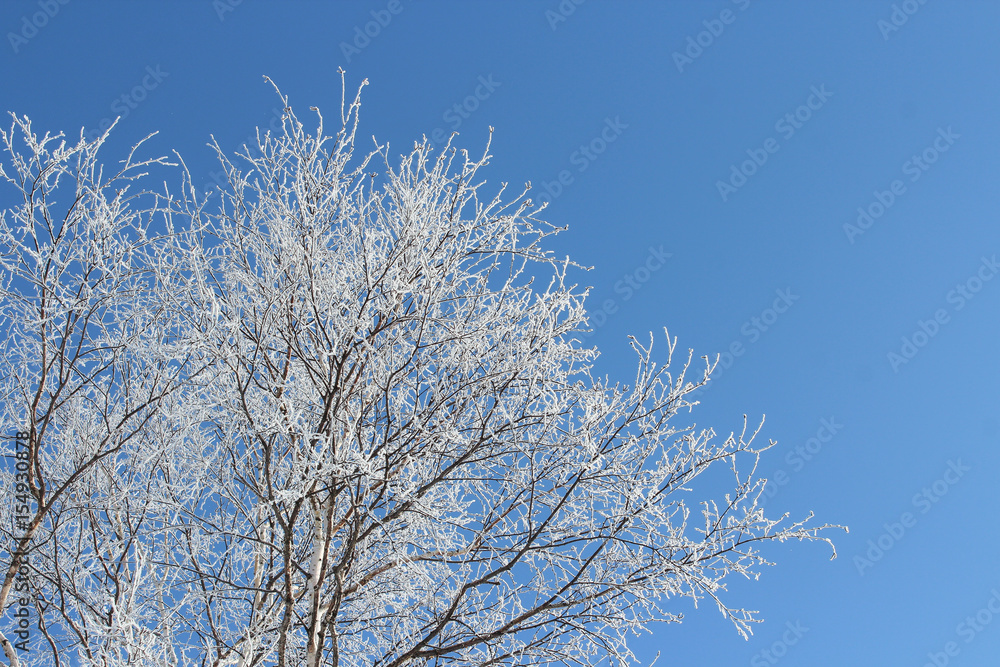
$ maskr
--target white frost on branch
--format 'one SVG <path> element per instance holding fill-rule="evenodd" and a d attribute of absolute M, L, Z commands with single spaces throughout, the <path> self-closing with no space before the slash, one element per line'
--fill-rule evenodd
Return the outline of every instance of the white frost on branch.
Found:
<path fill-rule="evenodd" d="M 822 526 L 766 518 L 758 502 L 764 481 L 755 474 L 760 452 L 747 428 L 720 441 L 712 430 L 678 422 L 711 369 L 687 380 L 692 354 L 676 365 L 677 342 L 666 333 L 665 356 L 632 337 L 638 363 L 633 383 L 626 387 L 590 374 L 596 350 L 582 346 L 586 292 L 570 281 L 578 266 L 543 249 L 544 238 L 561 231 L 538 219 L 525 190 L 505 202 L 506 185 L 488 195 L 479 174 L 490 158 L 421 142 L 395 166 L 386 145 L 355 159 L 360 93 L 342 108 L 336 136 L 307 131 L 284 99 L 282 129 L 231 159 L 215 146 L 229 182 L 221 197 L 198 197 L 185 166 L 180 194 L 131 191 L 167 160 L 134 161 L 135 150 L 109 179 L 95 161 L 105 137 L 68 147 L 17 118 L 1 138 L 9 160 L 2 174 L 23 200 L 0 218 L 0 293 L 5 341 L 0 411 L 6 430 L 31 432 L 30 470 L 22 484 L 32 497 L 32 522 L 27 534 L 5 518 L 0 533 L 12 554 L 18 544 L 30 550 L 31 594 L 43 637 L 19 664 L 53 665 L 56 655 L 82 665 L 264 665 L 390 667 L 440 663 L 492 665 L 635 663 L 627 639 L 659 622 L 681 621 L 684 599 L 711 598 L 744 637 L 757 617 L 724 601 L 725 578 L 733 574 L 755 577 L 766 561 L 757 548 L 770 540 L 821 539 Z M 698 475 L 725 462 L 734 476 L 723 499 L 699 498 Z M 0 470 L 1 501 L 13 506 L 17 479 L 11 464 Z M 15 604 L 10 585 L 21 560 L 11 558 L 0 598 L 3 610 Z M 2 644 L 13 631 L 5 615 Z"/>

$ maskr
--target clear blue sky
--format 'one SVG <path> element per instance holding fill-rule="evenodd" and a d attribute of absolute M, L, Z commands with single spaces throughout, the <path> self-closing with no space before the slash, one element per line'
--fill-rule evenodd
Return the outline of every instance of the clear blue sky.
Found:
<path fill-rule="evenodd" d="M 664 651 L 659 665 L 926 665 L 996 665 L 1000 640 L 1000 595 L 998 367 L 1000 220 L 1000 89 L 1000 4 L 969 1 L 764 2 L 760 0 L 640 3 L 560 2 L 260 2 L 50 2 L 26 2 L 7 0 L 0 7 L 0 109 L 29 115 L 38 127 L 75 134 L 125 112 L 106 158 L 156 129 L 155 151 L 180 150 L 199 183 L 211 183 L 210 132 L 230 151 L 270 120 L 277 98 L 261 76 L 270 75 L 301 113 L 314 104 L 335 118 L 344 66 L 351 89 L 366 77 L 361 131 L 402 151 L 423 134 L 458 128 L 458 145 L 480 151 L 492 124 L 496 129 L 488 178 L 556 192 L 546 217 L 570 230 L 553 241 L 552 249 L 596 268 L 580 279 L 593 287 L 591 309 L 607 311 L 591 341 L 602 349 L 599 370 L 628 382 L 634 369 L 625 336 L 668 328 L 698 355 L 737 351 L 693 417 L 725 433 L 766 413 L 764 435 L 779 442 L 763 459 L 764 472 L 782 480 L 767 509 L 849 525 L 851 534 L 836 533 L 838 560 L 821 544 L 775 545 L 766 552 L 779 562 L 756 582 L 732 581 L 727 599 L 767 618 L 747 642 L 711 607 L 676 603 L 687 619 L 637 641 L 643 657 Z"/>

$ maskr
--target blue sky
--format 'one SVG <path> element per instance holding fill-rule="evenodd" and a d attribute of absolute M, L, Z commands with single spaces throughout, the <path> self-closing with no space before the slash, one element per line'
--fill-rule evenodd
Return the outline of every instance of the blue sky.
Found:
<path fill-rule="evenodd" d="M 1000 641 L 1000 554 L 998 369 L 1000 214 L 1000 87 L 998 83 L 1000 4 L 926 0 L 809 3 L 717 0 L 701 2 L 431 2 L 412 0 L 321 3 L 208 0 L 165 2 L 5 1 L 0 7 L 0 109 L 29 115 L 38 128 L 76 133 L 122 114 L 106 159 L 157 129 L 152 151 L 179 150 L 200 185 L 211 184 L 210 133 L 230 152 L 270 120 L 278 99 L 261 75 L 270 75 L 302 115 L 311 104 L 336 115 L 343 66 L 351 89 L 366 77 L 360 136 L 375 135 L 401 153 L 423 134 L 458 129 L 457 145 L 478 153 L 494 125 L 490 183 L 529 181 L 552 201 L 545 218 L 570 230 L 551 241 L 551 249 L 595 268 L 579 280 L 592 287 L 591 309 L 601 324 L 589 340 L 602 349 L 598 370 L 628 382 L 635 369 L 625 336 L 668 329 L 698 354 L 733 353 L 693 416 L 724 433 L 767 414 L 763 436 L 778 441 L 760 464 L 775 481 L 767 509 L 850 526 L 851 534 L 833 533 L 840 557 L 831 562 L 824 544 L 773 545 L 766 553 L 779 563 L 755 582 L 731 580 L 728 600 L 759 611 L 766 621 L 744 642 L 711 605 L 676 603 L 687 619 L 635 642 L 647 661 L 661 649 L 660 665 L 994 665 Z"/>

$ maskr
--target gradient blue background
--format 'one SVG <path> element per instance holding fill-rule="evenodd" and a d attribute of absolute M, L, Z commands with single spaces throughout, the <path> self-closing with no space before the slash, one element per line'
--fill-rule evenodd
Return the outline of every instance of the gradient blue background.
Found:
<path fill-rule="evenodd" d="M 733 579 L 725 596 L 732 604 L 760 610 L 765 620 L 745 642 L 710 604 L 675 603 L 687 618 L 635 641 L 646 663 L 661 649 L 660 665 L 766 665 L 762 652 L 781 640 L 788 621 L 809 629 L 778 662 L 783 665 L 922 665 L 953 640 L 960 651 L 948 665 L 996 665 L 1000 647 L 1000 616 L 966 642 L 956 626 L 983 608 L 1000 587 L 998 365 L 1000 280 L 990 281 L 959 311 L 947 293 L 976 274 L 982 258 L 1000 253 L 1000 85 L 1000 3 L 928 1 L 885 39 L 877 22 L 891 20 L 893 2 L 584 2 L 554 22 L 559 2 L 401 2 L 402 10 L 349 61 L 341 48 L 388 2 L 245 2 L 221 14 L 210 0 L 163 3 L 71 1 L 15 51 L 8 34 L 20 32 L 39 4 L 6 0 L 0 7 L 0 109 L 29 115 L 39 129 L 77 133 L 115 115 L 114 100 L 142 83 L 148 65 L 168 74 L 120 123 L 104 156 L 108 161 L 149 131 L 160 130 L 149 151 L 180 151 L 200 185 L 211 184 L 210 132 L 230 152 L 270 118 L 278 99 L 261 75 L 273 77 L 303 118 L 314 104 L 336 119 L 343 66 L 351 91 L 366 77 L 360 136 L 388 141 L 397 155 L 423 134 L 452 127 L 444 114 L 476 91 L 479 76 L 501 84 L 461 123 L 456 144 L 478 154 L 494 125 L 490 183 L 553 182 L 564 169 L 574 177 L 542 217 L 570 228 L 549 247 L 595 269 L 579 278 L 592 287 L 593 308 L 612 298 L 617 309 L 589 340 L 603 350 L 597 369 L 628 383 L 635 369 L 625 336 L 669 328 L 684 350 L 715 355 L 739 340 L 745 350 L 705 393 L 693 418 L 724 433 L 767 414 L 763 436 L 779 441 L 762 459 L 762 472 L 787 474 L 767 510 L 849 525 L 851 534 L 831 533 L 841 557 L 831 562 L 823 544 L 770 545 L 764 552 L 778 563 L 755 582 Z M 715 184 L 772 136 L 781 148 L 724 203 Z M 843 228 L 897 178 L 907 189 L 870 229 L 850 243 Z M 910 362 L 894 370 L 886 358 L 941 307 L 951 318 Z M 931 145 L 941 127 L 961 136 L 915 183 L 902 173 L 902 164 Z M 917 520 L 877 562 L 860 574 L 857 559 L 906 511 Z M 775 122 L 807 101 L 813 85 L 833 94 L 791 138 L 776 131 Z M 628 299 L 614 287 L 660 245 L 673 256 Z M 958 460 L 970 468 L 926 514 L 912 500 Z M 726 9 L 734 20 L 679 72 L 673 57 Z M 800 297 L 755 341 L 740 330 L 771 305 L 779 288 Z M 607 117 L 628 125 L 582 173 L 573 153 L 599 136 Z M 824 417 L 843 427 L 801 468 L 785 457 L 816 435 Z"/>

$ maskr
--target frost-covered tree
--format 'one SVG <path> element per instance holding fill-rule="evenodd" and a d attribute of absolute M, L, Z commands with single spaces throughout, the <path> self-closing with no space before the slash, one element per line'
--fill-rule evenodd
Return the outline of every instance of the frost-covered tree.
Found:
<path fill-rule="evenodd" d="M 628 636 L 682 617 L 682 598 L 710 598 L 745 636 L 754 613 L 730 607 L 721 596 L 728 575 L 756 576 L 765 560 L 756 547 L 769 540 L 820 539 L 823 526 L 766 518 L 757 501 L 764 481 L 754 475 L 761 448 L 746 427 L 726 438 L 682 420 L 694 404 L 685 397 L 709 379 L 709 364 L 688 380 L 692 353 L 675 368 L 676 341 L 665 334 L 663 355 L 632 338 L 638 367 L 626 386 L 591 374 L 597 351 L 583 346 L 586 291 L 569 282 L 576 265 L 543 249 L 543 240 L 558 230 L 539 219 L 528 188 L 505 200 L 506 185 L 488 193 L 478 174 L 489 159 L 422 142 L 395 164 L 386 145 L 355 158 L 360 95 L 342 103 L 335 136 L 307 130 L 285 101 L 282 133 L 259 135 L 258 145 L 230 158 L 216 146 L 229 186 L 209 195 L 197 192 L 185 168 L 179 192 L 132 190 L 169 162 L 129 158 L 107 179 L 95 158 L 107 135 L 71 146 L 17 118 L 2 136 L 9 163 L 3 175 L 21 199 L 0 218 L 3 429 L 30 434 L 20 459 L 10 439 L 0 481 L 3 506 L 31 505 L 27 523 L 6 514 L 0 529 L 7 557 L 0 607 L 13 614 L 20 595 L 31 601 L 33 652 L 15 650 L 16 625 L 5 615 L 0 639 L 10 664 L 308 666 L 497 665 L 631 663 Z M 699 497 L 696 477 L 718 465 L 731 469 L 732 481 L 722 498 Z M 19 572 L 27 572 L 28 593 L 12 593 Z"/>

